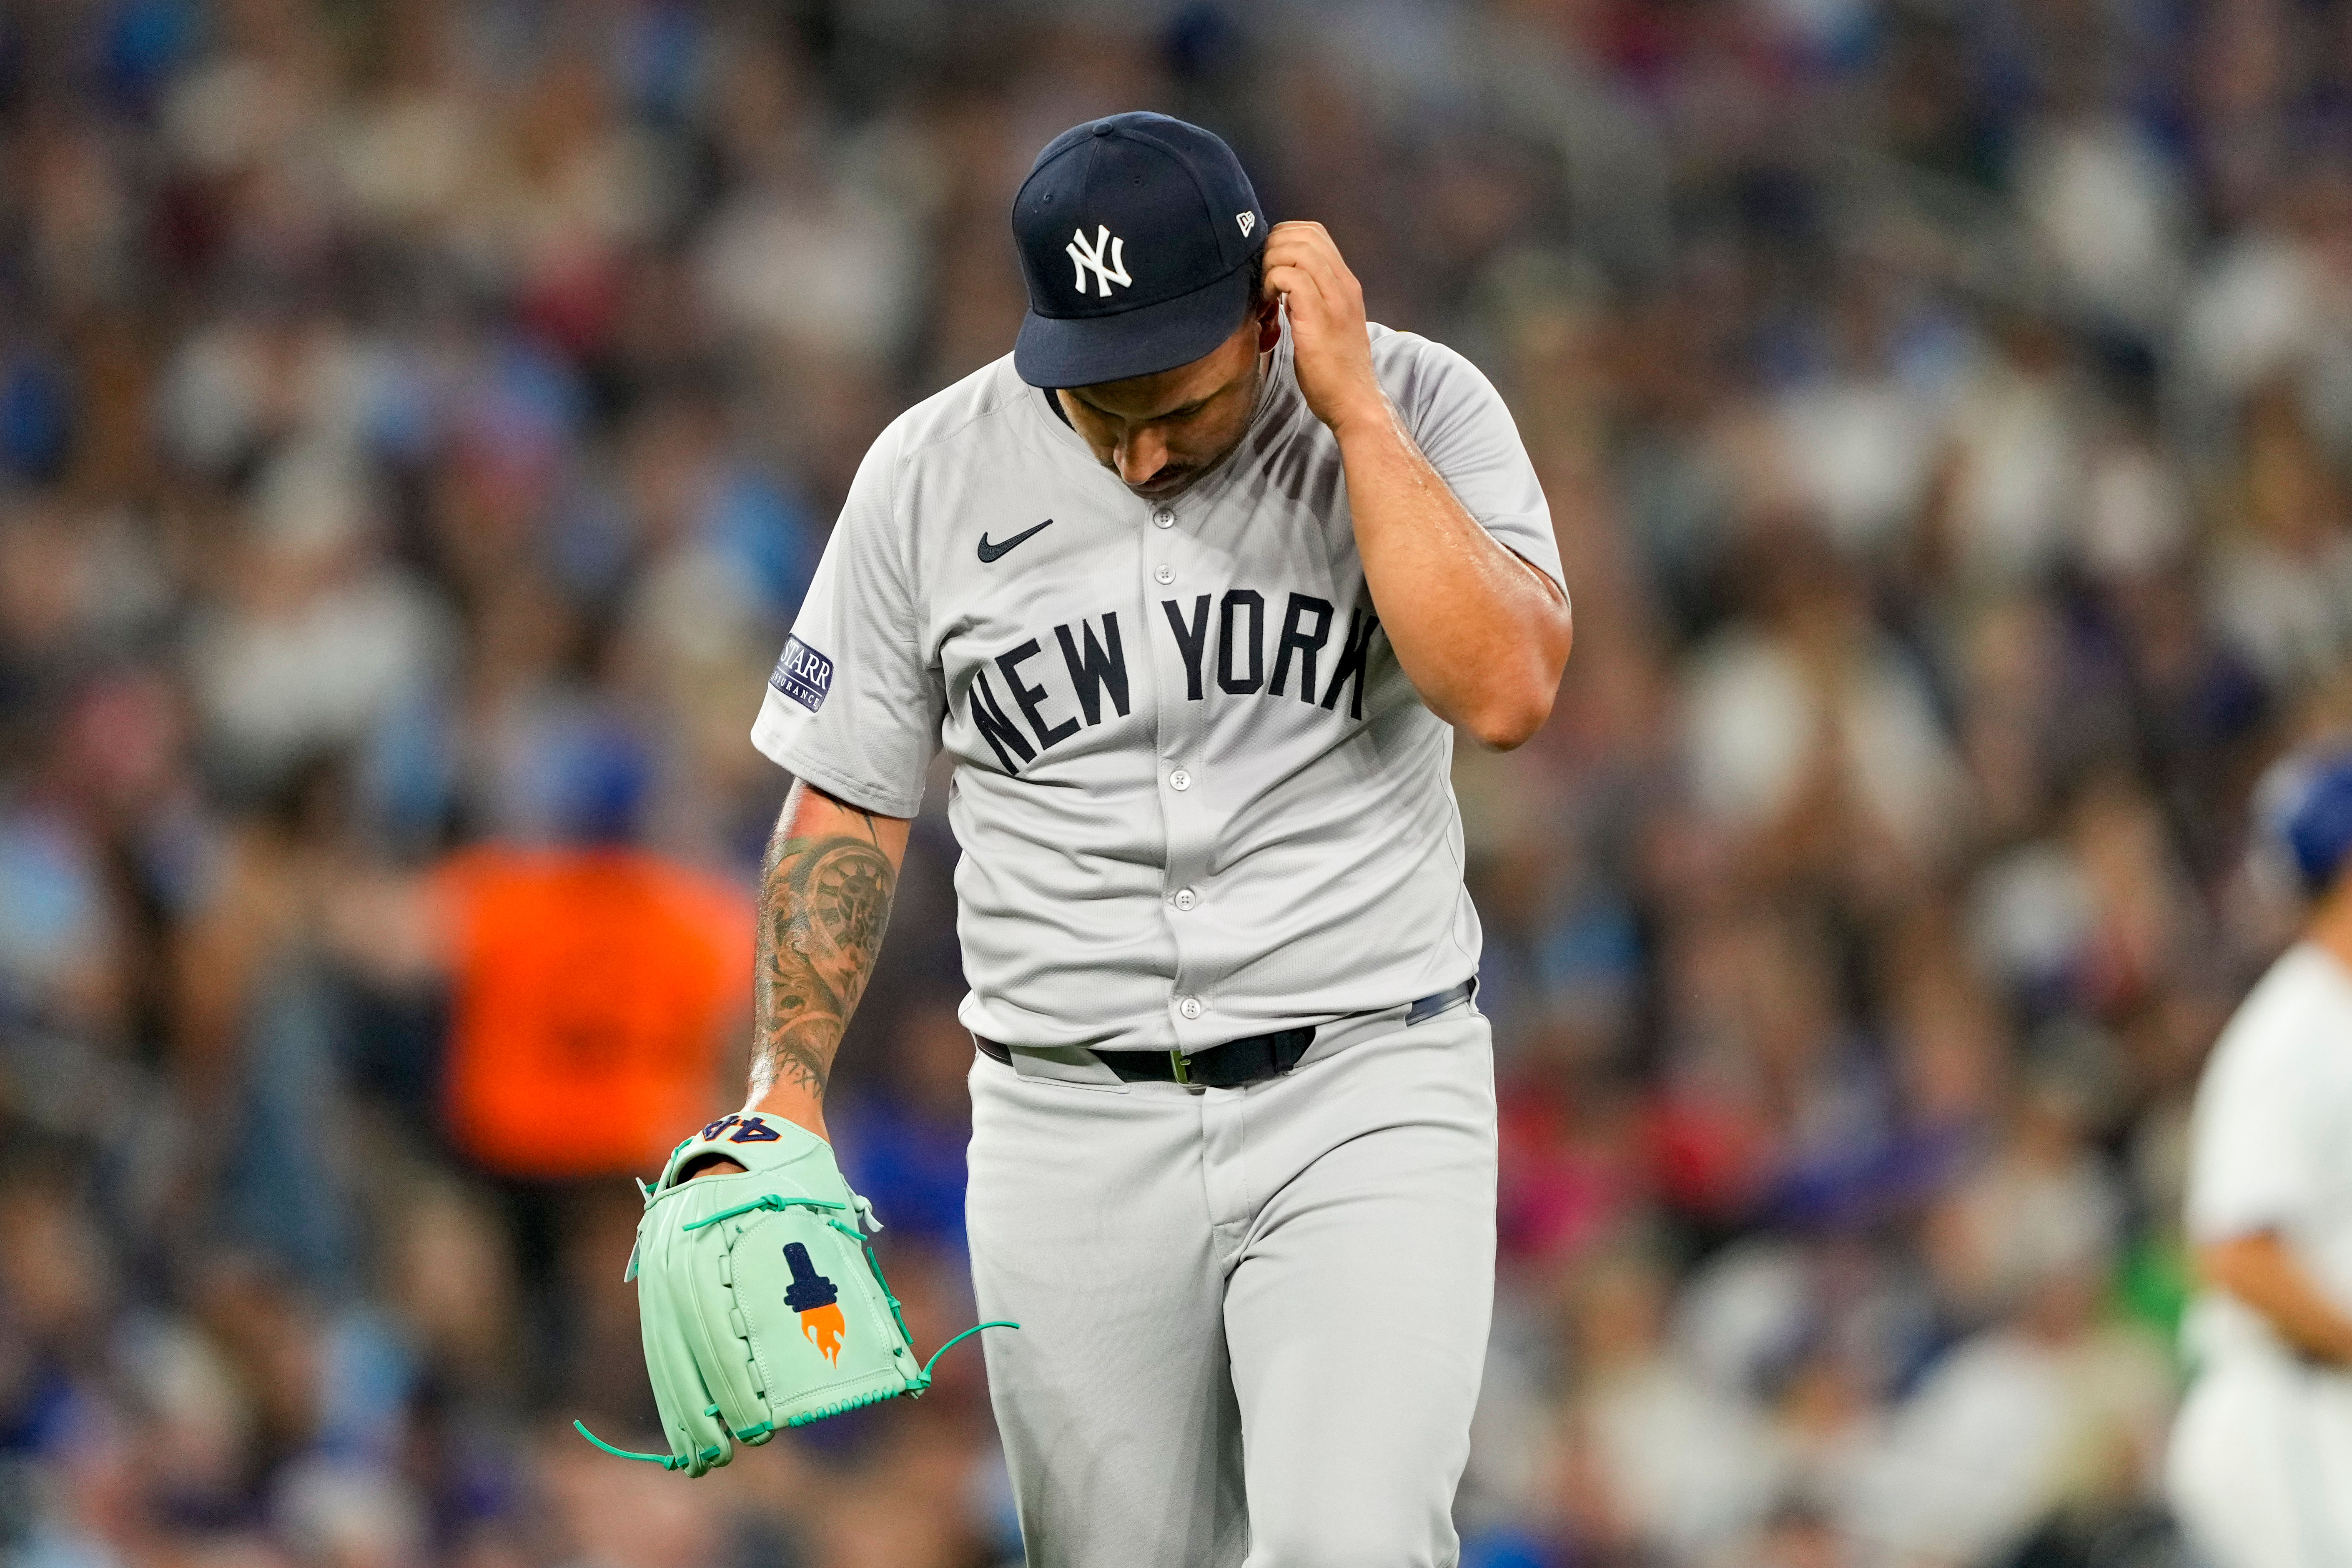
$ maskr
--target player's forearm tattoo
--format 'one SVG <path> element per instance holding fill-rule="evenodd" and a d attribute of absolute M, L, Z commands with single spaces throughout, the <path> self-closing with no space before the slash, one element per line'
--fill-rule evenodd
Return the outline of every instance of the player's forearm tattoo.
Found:
<path fill-rule="evenodd" d="M 866 988 L 887 924 L 897 873 L 880 847 L 870 816 L 860 811 L 866 837 L 839 834 L 787 837 L 787 824 L 780 822 L 766 851 L 756 944 L 755 1017 L 751 1089 L 755 1100 L 780 1084 L 795 1084 L 822 1098 L 846 1025 Z"/>

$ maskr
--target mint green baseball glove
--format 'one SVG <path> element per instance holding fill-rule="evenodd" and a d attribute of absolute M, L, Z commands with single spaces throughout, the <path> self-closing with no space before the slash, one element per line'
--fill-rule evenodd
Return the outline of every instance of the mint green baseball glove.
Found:
<path fill-rule="evenodd" d="M 736 1444 L 763 1445 L 778 1431 L 929 1386 L 938 1354 L 982 1327 L 1018 1327 L 1010 1323 L 982 1324 L 957 1336 L 919 1365 L 902 1317 L 866 1237 L 881 1228 L 866 1200 L 848 1190 L 828 1143 L 793 1123 L 767 1116 L 730 1114 L 677 1145 L 646 1199 L 627 1274 L 637 1285 L 644 1349 L 670 1454 L 633 1454 L 606 1444 L 575 1421 L 582 1435 L 607 1452 L 698 1476 L 732 1459 Z M 710 1153 L 736 1160 L 745 1171 L 681 1181 L 679 1172 Z"/>

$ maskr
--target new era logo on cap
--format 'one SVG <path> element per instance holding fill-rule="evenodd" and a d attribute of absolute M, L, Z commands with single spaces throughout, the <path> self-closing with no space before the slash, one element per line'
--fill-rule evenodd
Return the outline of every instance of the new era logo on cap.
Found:
<path fill-rule="evenodd" d="M 1032 385 L 1074 387 L 1157 373 L 1201 357 L 1242 326 L 1251 307 L 1245 263 L 1265 245 L 1265 229 L 1253 188 L 1229 146 L 1211 132 L 1166 116 L 1135 111 L 1089 122 L 1065 132 L 1045 149 L 1015 199 L 1012 220 L 1031 306 L 1016 345 L 1015 368 Z"/>

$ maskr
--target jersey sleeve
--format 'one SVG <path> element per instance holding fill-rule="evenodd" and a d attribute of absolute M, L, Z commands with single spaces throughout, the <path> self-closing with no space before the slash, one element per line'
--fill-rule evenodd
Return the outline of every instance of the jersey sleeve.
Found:
<path fill-rule="evenodd" d="M 1382 383 L 1402 415 L 1416 443 L 1469 514 L 1500 542 L 1567 590 L 1547 500 L 1515 423 L 1498 391 L 1473 363 L 1455 351 L 1413 334 L 1391 332 L 1374 341 L 1374 353 Z"/>
<path fill-rule="evenodd" d="M 946 698 L 938 668 L 930 660 L 908 559 L 908 536 L 895 511 L 896 429 L 877 439 L 860 468 L 766 690 L 751 738 L 761 752 L 784 768 L 846 802 L 880 814 L 912 818 L 919 810 L 928 766 L 939 746 Z"/>
<path fill-rule="evenodd" d="M 2218 1046 L 2199 1091 L 2192 1116 L 2186 1219 L 2190 1239 L 2201 1243 L 2221 1242 L 2283 1226 L 2306 1213 L 2314 1200 L 2315 1176 L 2309 1111 L 2313 1087 L 2302 1067 L 2301 1019 L 2291 1010 L 2273 1007 L 2233 1026 Z"/>

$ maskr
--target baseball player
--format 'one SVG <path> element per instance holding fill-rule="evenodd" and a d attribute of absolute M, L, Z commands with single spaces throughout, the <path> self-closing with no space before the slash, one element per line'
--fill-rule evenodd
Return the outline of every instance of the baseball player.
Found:
<path fill-rule="evenodd" d="M 1020 1325 L 986 1340 L 990 1384 L 1032 1564 L 1044 1568 L 1444 1564 L 1457 1560 L 1450 1516 L 1489 1329 L 1496 1129 L 1487 1025 L 1471 1003 L 1480 946 L 1448 775 L 1454 727 L 1496 748 L 1522 742 L 1547 717 L 1570 644 L 1570 609 L 1544 495 L 1500 397 L 1459 354 L 1366 321 L 1359 284 L 1319 225 L 1269 225 L 1240 163 L 1217 136 L 1168 117 L 1131 112 L 1075 127 L 1046 146 L 1015 198 L 1012 222 L 1031 302 L 1013 353 L 905 413 L 866 456 L 765 697 L 753 741 L 796 777 L 766 857 L 751 1103 L 680 1147 L 652 1201 L 730 1181 L 746 1195 L 641 1241 L 641 1301 L 675 1467 L 700 1470 L 776 1424 L 789 1369 L 760 1348 L 769 1294 L 740 1270 L 783 1267 L 744 1229 L 723 1300 L 687 1277 L 687 1237 L 857 1205 L 832 1175 L 782 1191 L 773 1172 L 828 1170 L 822 1096 L 842 1032 L 870 973 L 929 762 L 945 747 L 973 1066 L 968 1220 L 982 1315 Z M 831 1368 L 847 1367 L 860 1330 L 818 1224 L 798 1218 L 788 1294 Z M 830 1391 L 814 1413 L 890 1393 L 888 1382 Z"/>
<path fill-rule="evenodd" d="M 2244 1001 L 2206 1064 L 2193 1111 L 2187 1220 L 2205 1289 L 2188 1323 L 2194 1379 L 2176 1425 L 2168 1464 L 2170 1491 L 2186 1531 L 2213 1568 L 2336 1568 L 2352 1563 L 2352 752 L 2283 763 L 2257 795 L 2264 826 L 2315 900 L 2303 940 L 2281 958 Z"/>

